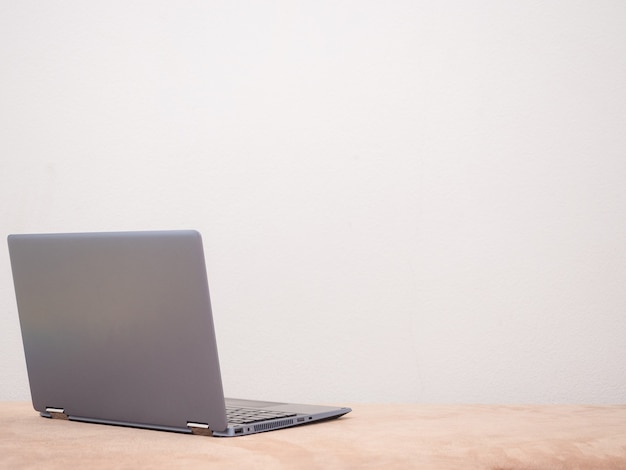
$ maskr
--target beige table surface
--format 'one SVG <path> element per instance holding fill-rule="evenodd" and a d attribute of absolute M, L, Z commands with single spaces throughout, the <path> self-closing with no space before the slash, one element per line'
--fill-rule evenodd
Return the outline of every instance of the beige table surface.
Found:
<path fill-rule="evenodd" d="M 572 406 L 398 405 L 352 404 L 353 412 L 337 420 L 260 434 L 233 438 L 216 438 L 40 418 L 28 402 L 0 402 L 0 468 L 131 468 L 186 467 L 287 469 L 298 468 L 394 468 L 511 470 L 576 469 L 626 469 L 626 406 Z"/>

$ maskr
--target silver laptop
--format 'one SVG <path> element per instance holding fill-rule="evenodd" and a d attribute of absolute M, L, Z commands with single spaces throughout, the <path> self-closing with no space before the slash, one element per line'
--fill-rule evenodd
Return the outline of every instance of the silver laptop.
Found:
<path fill-rule="evenodd" d="M 33 406 L 44 417 L 218 436 L 239 436 L 336 418 L 349 412 L 351 408 L 293 404 L 224 398 L 201 237 L 197 231 L 99 233 L 9 235 L 8 244 Z"/>

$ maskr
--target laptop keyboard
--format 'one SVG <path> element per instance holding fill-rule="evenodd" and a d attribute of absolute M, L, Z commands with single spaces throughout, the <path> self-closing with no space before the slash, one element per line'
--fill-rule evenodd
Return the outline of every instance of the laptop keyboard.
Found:
<path fill-rule="evenodd" d="M 228 423 L 233 424 L 247 424 L 256 422 L 288 417 L 295 416 L 297 413 L 292 413 L 259 409 L 231 407 L 226 407 L 226 411 Z"/>

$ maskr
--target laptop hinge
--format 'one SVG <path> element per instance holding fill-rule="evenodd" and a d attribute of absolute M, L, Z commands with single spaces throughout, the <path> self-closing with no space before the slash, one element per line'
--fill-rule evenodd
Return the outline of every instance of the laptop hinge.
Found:
<path fill-rule="evenodd" d="M 49 415 L 50 413 L 50 417 L 54 419 L 61 419 L 68 420 L 69 418 L 67 414 L 65 414 L 64 409 L 60 408 L 48 407 L 47 406 L 46 411 Z"/>
<path fill-rule="evenodd" d="M 202 423 L 187 422 L 187 427 L 191 430 L 192 434 L 199 435 L 208 436 L 212 436 L 213 434 L 208 424 Z"/>

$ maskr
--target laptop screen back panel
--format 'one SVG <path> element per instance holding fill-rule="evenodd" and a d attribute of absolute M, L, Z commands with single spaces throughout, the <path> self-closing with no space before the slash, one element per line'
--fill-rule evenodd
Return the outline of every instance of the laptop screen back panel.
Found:
<path fill-rule="evenodd" d="M 9 247 L 33 405 L 36 410 L 44 413 L 47 407 L 62 408 L 66 414 L 74 417 L 155 427 L 186 428 L 188 422 L 207 423 L 212 430 L 226 429 L 224 399 L 201 238 L 196 231 L 173 231 L 9 236 Z"/>

